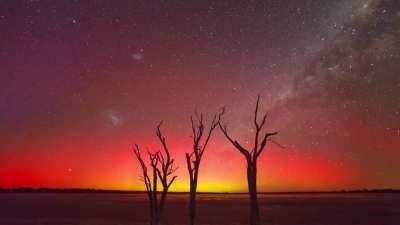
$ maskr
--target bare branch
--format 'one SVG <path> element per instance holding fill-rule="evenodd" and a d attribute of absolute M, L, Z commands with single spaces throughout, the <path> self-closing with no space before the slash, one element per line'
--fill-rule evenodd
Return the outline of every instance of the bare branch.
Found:
<path fill-rule="evenodd" d="M 170 181 L 168 185 L 167 184 L 167 189 L 169 189 L 169 188 L 176 179 L 177 177 L 178 176 L 174 176 Z"/>
<path fill-rule="evenodd" d="M 250 157 L 250 152 L 239 144 L 237 141 L 232 139 L 229 135 L 227 131 L 227 127 L 225 125 L 224 128 L 220 122 L 218 124 L 221 130 L 227 139 L 242 153 L 246 158 L 249 157 Z"/>
<path fill-rule="evenodd" d="M 283 149 L 286 149 L 286 147 L 282 145 L 278 142 L 272 139 L 268 140 L 272 143 L 273 143 L 279 147 Z"/>
<path fill-rule="evenodd" d="M 134 153 L 140 164 L 142 169 L 142 177 L 146 187 L 146 191 L 150 194 L 149 192 L 151 192 L 152 191 L 151 182 L 147 172 L 147 168 L 146 164 L 145 164 L 140 152 L 141 152 L 139 146 L 136 144 L 134 144 L 133 149 Z"/>
<path fill-rule="evenodd" d="M 162 135 L 161 129 L 160 128 L 163 122 L 164 121 L 160 121 L 158 125 L 157 124 L 156 134 L 162 144 L 164 152 L 165 152 L 167 156 L 167 162 L 169 157 L 170 159 L 170 156 L 168 148 L 166 142 L 166 137 Z"/>
<path fill-rule="evenodd" d="M 260 129 L 263 128 L 264 125 L 266 121 L 266 119 L 268 115 L 268 113 L 265 113 L 263 117 L 260 126 L 259 124 Z"/>
<path fill-rule="evenodd" d="M 263 140 L 262 141 L 256 154 L 256 159 L 259 156 L 264 149 L 267 142 L 268 138 L 269 137 L 277 134 L 277 132 L 269 133 L 267 132 L 264 136 Z"/>
<path fill-rule="evenodd" d="M 219 120 L 217 122 L 217 117 L 215 114 L 209 128 L 208 134 L 204 143 L 202 147 L 201 154 L 200 152 L 200 157 L 201 157 L 203 153 L 206 148 L 207 144 L 208 144 L 214 130 L 217 127 Z"/>
<path fill-rule="evenodd" d="M 257 99 L 254 115 L 254 124 L 257 130 L 259 129 L 259 125 L 257 121 L 258 112 L 259 106 L 260 96 L 258 93 Z"/>
<path fill-rule="evenodd" d="M 192 174 L 193 170 L 191 162 L 191 156 L 187 153 L 185 153 L 186 159 L 187 167 L 190 177 L 191 178 L 192 178 Z"/>

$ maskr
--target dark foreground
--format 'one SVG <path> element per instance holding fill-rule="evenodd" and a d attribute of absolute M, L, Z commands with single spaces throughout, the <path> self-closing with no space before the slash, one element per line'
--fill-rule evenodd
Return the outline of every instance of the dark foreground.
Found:
<path fill-rule="evenodd" d="M 146 224 L 148 215 L 147 200 L 144 194 L 38 194 L 0 194 L 0 225 L 133 225 Z M 286 225 L 400 225 L 400 194 L 363 194 L 304 194 L 260 195 L 261 212 L 263 224 Z M 198 225 L 232 225 L 247 224 L 247 195 L 202 194 L 199 198 L 198 209 Z M 163 218 L 163 224 L 174 225 L 187 224 L 187 196 L 183 194 L 170 194 Z"/>

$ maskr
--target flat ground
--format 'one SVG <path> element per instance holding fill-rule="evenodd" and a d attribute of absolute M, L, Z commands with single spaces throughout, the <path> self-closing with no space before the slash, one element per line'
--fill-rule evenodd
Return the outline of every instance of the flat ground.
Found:
<path fill-rule="evenodd" d="M 143 194 L 0 194 L 0 225 L 136 225 L 147 224 L 148 212 L 147 200 Z M 259 196 L 263 224 L 286 225 L 400 225 L 400 194 L 289 194 L 271 195 L 265 194 Z M 248 208 L 247 195 L 211 194 L 200 194 L 198 205 L 198 225 L 232 225 L 247 224 Z M 170 194 L 163 217 L 163 224 L 174 225 L 187 224 L 187 194 Z"/>

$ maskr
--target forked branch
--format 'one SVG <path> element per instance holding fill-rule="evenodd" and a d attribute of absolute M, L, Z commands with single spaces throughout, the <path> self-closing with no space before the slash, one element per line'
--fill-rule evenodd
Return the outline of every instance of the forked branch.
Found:
<path fill-rule="evenodd" d="M 251 161 L 255 161 L 265 148 L 266 144 L 270 137 L 277 134 L 277 132 L 265 132 L 265 133 L 260 141 L 260 136 L 264 127 L 266 123 L 267 115 L 269 114 L 265 113 L 262 117 L 260 122 L 258 117 L 260 105 L 260 95 L 258 95 L 256 104 L 254 112 L 254 116 L 253 121 L 255 129 L 254 142 L 253 146 L 251 150 L 244 147 L 236 140 L 231 137 L 228 132 L 227 126 L 222 124 L 221 120 L 222 112 L 220 116 L 218 123 L 220 129 L 229 142 L 244 156 Z"/>

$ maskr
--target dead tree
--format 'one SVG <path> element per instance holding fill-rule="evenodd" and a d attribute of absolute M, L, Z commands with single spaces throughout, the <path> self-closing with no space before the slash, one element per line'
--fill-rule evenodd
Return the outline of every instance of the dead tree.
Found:
<path fill-rule="evenodd" d="M 177 177 L 178 176 L 173 176 L 172 178 L 168 178 L 172 175 L 173 175 L 177 168 L 174 163 L 174 160 L 170 155 L 169 149 L 166 142 L 166 138 L 162 133 L 160 129 L 162 122 L 160 122 L 157 127 L 156 133 L 158 138 L 162 145 L 162 151 L 159 152 L 158 156 L 158 160 L 160 164 L 160 166 L 156 168 L 156 171 L 161 182 L 163 188 L 159 205 L 160 214 L 159 217 L 161 215 L 161 211 L 163 210 L 167 195 L 168 190 Z"/>
<path fill-rule="evenodd" d="M 140 164 L 142 171 L 142 179 L 144 183 L 146 188 L 146 192 L 149 200 L 150 206 L 150 225 L 158 225 L 160 221 L 162 212 L 164 207 L 168 191 L 169 188 L 176 178 L 177 176 L 170 178 L 173 174 L 177 168 L 174 164 L 174 159 L 170 155 L 169 150 L 166 143 L 166 138 L 162 134 L 160 129 L 161 123 L 159 123 L 157 127 L 156 134 L 162 145 L 162 151 L 158 151 L 154 153 L 147 151 L 149 158 L 149 164 L 151 168 L 151 175 L 149 175 L 147 166 L 141 154 L 140 147 L 136 144 L 133 146 L 133 150 Z M 162 186 L 162 190 L 161 195 L 159 200 L 158 198 L 158 191 L 157 187 L 158 183 L 158 178 Z"/>
<path fill-rule="evenodd" d="M 267 118 L 267 114 L 266 112 L 259 123 L 258 115 L 260 96 L 258 95 L 254 114 L 254 118 L 255 134 L 253 147 L 250 149 L 243 147 L 238 141 L 233 139 L 228 133 L 226 126 L 222 125 L 221 121 L 218 122 L 219 126 L 221 130 L 225 136 L 234 147 L 245 157 L 247 165 L 247 177 L 248 189 L 250 201 L 250 225 L 260 225 L 260 218 L 258 201 L 257 196 L 257 160 L 260 155 L 263 151 L 270 137 L 277 134 L 277 132 L 263 132 L 262 130 L 265 124 Z M 262 136 L 261 141 L 260 136 Z"/>
<path fill-rule="evenodd" d="M 133 148 L 134 153 L 136 156 L 140 164 L 142 171 L 142 179 L 145 185 L 148 198 L 150 205 L 149 210 L 150 208 L 150 225 L 156 225 L 158 224 L 157 217 L 158 212 L 157 193 L 157 172 L 158 156 L 159 152 L 153 153 L 147 152 L 149 157 L 150 164 L 151 170 L 151 175 L 149 175 L 147 166 L 141 154 L 141 152 L 138 145 L 136 143 Z"/>
<path fill-rule="evenodd" d="M 218 123 L 217 116 L 215 115 L 209 127 L 208 131 L 205 131 L 205 127 L 202 113 L 199 117 L 196 113 L 196 122 L 194 122 L 193 117 L 190 117 L 192 132 L 193 145 L 191 153 L 185 153 L 186 157 L 187 167 L 189 175 L 190 181 L 190 188 L 189 211 L 189 225 L 195 225 L 196 207 L 196 198 L 198 178 L 200 165 L 204 152 L 215 128 L 217 127 Z"/>

